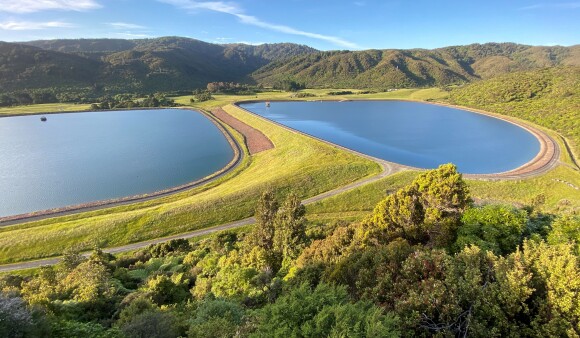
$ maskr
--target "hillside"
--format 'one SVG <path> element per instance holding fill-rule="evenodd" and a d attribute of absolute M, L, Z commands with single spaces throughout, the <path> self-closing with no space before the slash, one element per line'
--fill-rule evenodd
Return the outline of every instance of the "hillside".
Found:
<path fill-rule="evenodd" d="M 392 50 L 340 51 L 322 52 L 298 56 L 289 62 L 274 62 L 255 72 L 252 76 L 258 82 L 270 85 L 287 78 L 303 83 L 308 87 L 363 88 L 378 88 L 376 89 L 443 85 L 468 82 L 514 71 L 565 65 L 580 65 L 580 46 L 564 47 L 540 47 L 506 43 L 488 43 L 449 47 L 431 50 L 416 49 L 410 50 Z"/>
<path fill-rule="evenodd" d="M 62 53 L 40 49 L 35 47 L 9 43 L 0 42 L 0 91 L 6 91 L 34 87 L 40 88 L 45 87 L 73 86 L 77 85 L 86 86 L 92 85 L 98 75 L 99 62 L 75 55 Z"/>
<path fill-rule="evenodd" d="M 291 79 L 312 87 L 374 88 L 379 89 L 430 86 L 467 83 L 511 72 L 557 66 L 580 66 L 580 46 L 564 47 L 540 47 L 506 43 L 477 44 L 436 49 L 341 51 L 321 52 L 307 46 L 285 43 L 258 45 L 231 44 L 219 45 L 182 37 L 163 37 L 154 39 L 127 40 L 115 39 L 42 40 L 22 43 L 1 43 L 0 48 L 0 90 L 8 92 L 52 87 L 61 90 L 73 87 L 100 88 L 108 92 L 145 92 L 187 90 L 205 87 L 208 82 L 220 81 L 227 82 L 261 83 L 267 86 Z"/>
<path fill-rule="evenodd" d="M 563 66 L 531 71 L 525 71 L 506 74 L 487 80 L 473 83 L 463 87 L 452 90 L 449 99 L 451 103 L 459 105 L 478 108 L 507 115 L 521 118 L 560 132 L 570 140 L 577 156 L 580 144 L 580 66 Z"/>
<path fill-rule="evenodd" d="M 64 88 L 74 86 L 92 87 L 98 86 L 119 91 L 155 91 L 180 90 L 204 87 L 210 81 L 248 81 L 247 75 L 268 63 L 315 51 L 310 47 L 286 43 L 252 46 L 240 44 L 218 45 L 188 38 L 172 37 L 166 37 L 155 39 L 130 40 L 108 39 L 90 39 L 34 41 L 23 44 L 3 43 L 0 47 L 0 68 L 3 72 L 0 78 L 0 91 L 13 91 L 36 88 Z"/>

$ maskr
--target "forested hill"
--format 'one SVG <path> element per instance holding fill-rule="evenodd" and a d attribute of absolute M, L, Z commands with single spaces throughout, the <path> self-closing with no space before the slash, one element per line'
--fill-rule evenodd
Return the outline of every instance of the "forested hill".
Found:
<path fill-rule="evenodd" d="M 145 92 L 187 90 L 205 87 L 207 83 L 216 81 L 274 84 L 291 79 L 311 87 L 392 88 L 442 85 L 469 82 L 515 71 L 563 65 L 580 65 L 580 46 L 564 47 L 538 47 L 507 43 L 478 44 L 437 49 L 342 51 L 321 52 L 307 46 L 288 43 L 254 45 L 234 44 L 219 45 L 183 37 L 165 37 L 161 38 L 132 40 L 106 39 L 43 40 L 20 43 L 0 43 L 0 92 L 14 92 L 42 88 L 56 89 L 60 91 L 73 88 L 103 88 L 110 92 Z"/>
<path fill-rule="evenodd" d="M 285 78 L 291 78 L 304 84 L 308 87 L 359 88 L 391 88 L 445 85 L 483 79 L 515 71 L 549 67 L 561 65 L 580 65 L 580 45 L 569 47 L 542 47 L 522 45 L 510 43 L 488 43 L 449 47 L 431 50 L 416 49 L 408 50 L 393 50 L 337 51 L 311 53 L 296 57 L 289 62 L 274 62 L 255 72 L 252 77 L 258 82 L 266 84 L 273 84 Z"/>
<path fill-rule="evenodd" d="M 44 50 L 35 47 L 17 44 L 0 42 L 0 91 L 34 87 L 38 88 L 65 85 L 72 86 L 89 84 L 88 79 L 96 79 L 99 74 L 98 70 L 100 63 L 80 56 Z"/>
<path fill-rule="evenodd" d="M 307 46 L 285 43 L 255 46 L 239 44 L 217 45 L 193 39 L 176 37 L 166 37 L 155 39 L 130 40 L 108 39 L 90 39 L 35 41 L 20 44 L 10 43 L 0 43 L 0 91 L 13 91 L 36 88 L 59 88 L 76 86 L 117 88 L 121 91 L 157 91 L 190 89 L 198 87 L 205 87 L 208 82 L 217 81 L 247 82 L 249 74 L 270 62 L 282 60 L 295 56 L 317 51 Z"/>

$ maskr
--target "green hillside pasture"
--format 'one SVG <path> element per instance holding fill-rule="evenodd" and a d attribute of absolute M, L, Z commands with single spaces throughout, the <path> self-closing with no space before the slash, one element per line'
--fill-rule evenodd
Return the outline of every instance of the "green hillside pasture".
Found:
<path fill-rule="evenodd" d="M 276 187 L 281 195 L 291 190 L 301 197 L 313 196 L 380 172 L 380 168 L 377 164 L 326 144 L 294 133 L 230 105 L 224 109 L 239 119 L 258 128 L 272 140 L 276 148 L 247 157 L 242 167 L 226 177 L 206 186 L 167 197 L 134 204 L 0 228 L 0 264 L 61 255 L 66 248 L 73 247 L 78 250 L 89 250 L 96 246 L 105 247 L 116 246 L 218 225 L 251 216 L 258 196 L 267 187 Z"/>
<path fill-rule="evenodd" d="M 191 105 L 197 108 L 208 109 L 219 107 L 233 102 L 255 100 L 265 101 L 272 100 L 292 100 L 301 101 L 324 100 L 410 100 L 424 101 L 441 100 L 448 98 L 448 92 L 444 91 L 439 88 L 415 88 L 411 89 L 401 89 L 389 92 L 380 92 L 365 94 L 359 94 L 362 90 L 354 89 L 307 89 L 296 92 L 287 92 L 273 91 L 257 93 L 254 95 L 235 95 L 213 94 L 213 100 L 190 103 L 191 96 L 182 96 L 173 98 L 176 103 L 184 105 Z M 354 93 L 349 95 L 327 95 L 327 93 L 333 91 L 351 91 Z M 300 93 L 308 93 L 315 96 L 310 97 L 296 97 Z"/>
<path fill-rule="evenodd" d="M 82 111 L 90 109 L 90 104 L 82 104 L 60 103 L 51 103 L 49 104 L 42 104 L 28 105 L 9 107 L 0 107 L 0 115 L 17 114 L 33 114 L 47 112 L 61 112 Z"/>

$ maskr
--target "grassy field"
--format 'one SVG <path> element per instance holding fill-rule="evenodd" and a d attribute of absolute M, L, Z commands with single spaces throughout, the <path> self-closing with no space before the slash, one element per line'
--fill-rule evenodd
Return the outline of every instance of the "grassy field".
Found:
<path fill-rule="evenodd" d="M 276 187 L 281 195 L 291 190 L 303 197 L 309 197 L 379 172 L 381 168 L 377 164 L 320 142 L 291 132 L 230 105 L 225 107 L 226 111 L 263 131 L 277 147 L 251 157 L 247 156 L 241 166 L 225 177 L 204 187 L 151 201 L 23 224 L 0 228 L 0 264 L 60 255 L 68 246 L 80 250 L 87 250 L 97 246 L 104 247 L 120 245 L 221 224 L 251 216 L 257 196 L 268 187 Z"/>
<path fill-rule="evenodd" d="M 251 156 L 245 156 L 241 165 L 224 177 L 204 186 L 155 200 L 0 228 L 0 264 L 61 255 L 69 247 L 80 250 L 121 245 L 217 225 L 251 216 L 257 196 L 265 187 L 276 187 L 281 195 L 291 190 L 303 197 L 308 197 L 380 172 L 379 166 L 369 161 L 314 140 L 288 131 L 229 104 L 235 101 L 250 100 L 294 100 L 293 93 L 281 92 L 269 92 L 251 96 L 216 95 L 214 100 L 193 104 L 195 108 L 207 109 L 222 106 L 232 115 L 264 132 L 275 144 L 276 148 Z M 568 209 L 580 210 L 580 193 L 562 182 L 562 180 L 580 187 L 580 173 L 569 167 L 561 166 L 541 177 L 515 181 L 468 181 L 474 198 L 517 204 L 527 204 L 540 193 L 545 196 L 547 210 Z M 417 175 L 417 171 L 404 171 L 376 182 L 308 206 L 308 218 L 314 222 L 325 222 L 340 219 L 356 220 L 363 217 L 390 191 L 408 183 Z M 446 97 L 446 92 L 434 88 L 397 90 L 393 92 L 336 96 L 325 95 L 329 90 L 304 90 L 317 96 L 298 100 L 385 99 L 440 100 Z M 27 106 L 29 112 L 55 111 L 54 105 Z M 177 103 L 189 105 L 191 96 L 175 97 Z M 564 151 L 561 159 L 565 162 L 571 163 Z M 231 131 L 238 140 L 242 140 L 241 135 Z M 5 108 L 0 113 L 10 113 Z"/>
<path fill-rule="evenodd" d="M 41 104 L 29 105 L 10 107 L 0 107 L 0 115 L 11 114 L 30 114 L 48 112 L 67 112 L 74 111 L 87 110 L 90 108 L 90 104 L 79 104 L 57 103 L 52 103 L 48 104 Z"/>
<path fill-rule="evenodd" d="M 326 89 L 306 89 L 299 92 L 304 93 L 308 93 L 316 96 L 302 98 L 296 97 L 296 93 L 278 91 L 258 93 L 255 95 L 215 95 L 213 100 L 202 102 L 197 102 L 193 104 L 196 107 L 206 109 L 223 106 L 232 102 L 252 100 L 349 100 L 366 100 L 370 99 L 383 100 L 391 99 L 395 100 L 399 99 L 408 100 L 424 100 L 429 101 L 434 100 L 445 99 L 448 95 L 448 93 L 438 88 L 422 88 L 420 89 L 401 89 L 390 92 L 383 92 L 367 94 L 357 94 L 361 90 L 353 89 L 340 89 L 340 91 L 351 91 L 355 94 L 345 95 L 326 95 L 329 92 L 338 90 Z M 190 100 L 193 96 L 183 96 L 174 98 L 177 103 L 185 105 L 191 105 Z"/>

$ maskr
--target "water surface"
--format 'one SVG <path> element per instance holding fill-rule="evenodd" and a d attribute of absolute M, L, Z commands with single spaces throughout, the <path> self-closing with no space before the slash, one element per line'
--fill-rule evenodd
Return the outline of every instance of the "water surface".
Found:
<path fill-rule="evenodd" d="M 461 172 L 474 174 L 497 173 L 514 169 L 533 159 L 540 149 L 539 141 L 531 134 L 522 128 L 508 122 L 487 116 L 449 107 L 421 103 L 397 101 L 361 101 L 333 102 L 274 102 L 268 107 L 263 103 L 240 104 L 243 108 L 284 125 L 345 147 L 382 159 L 419 168 L 435 168 L 441 164 L 451 162 L 457 165 Z"/>
<path fill-rule="evenodd" d="M 233 157 L 233 150 L 220 130 L 201 113 L 189 110 L 165 109 L 153 110 L 78 113 L 46 115 L 47 121 L 42 123 L 39 116 L 24 116 L 0 118 L 0 216 L 5 216 L 153 192 L 185 184 L 204 177 L 224 167 Z"/>

